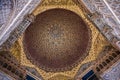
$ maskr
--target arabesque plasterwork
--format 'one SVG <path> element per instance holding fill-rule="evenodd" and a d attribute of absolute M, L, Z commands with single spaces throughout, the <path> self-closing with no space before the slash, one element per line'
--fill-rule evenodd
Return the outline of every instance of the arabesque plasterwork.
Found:
<path fill-rule="evenodd" d="M 71 78 L 75 78 L 74 77 L 77 73 L 80 67 L 84 64 L 88 62 L 90 62 L 96 60 L 97 57 L 105 46 L 109 45 L 109 44 L 99 31 L 98 31 L 92 22 L 90 22 L 80 7 L 77 5 L 71 0 L 56 0 L 58 1 L 50 0 L 43 0 L 45 1 L 41 3 L 43 4 L 41 4 L 34 10 L 33 14 L 36 16 L 42 12 L 47 11 L 45 10 L 56 8 L 60 8 L 70 10 L 76 13 L 80 16 L 82 17 L 82 18 L 90 28 L 92 32 L 92 40 L 91 38 L 92 42 L 91 49 L 90 48 L 89 54 L 83 61 L 83 62 L 78 65 L 78 66 L 74 68 L 70 71 L 60 72 L 47 72 L 39 68 L 35 65 L 32 64 L 26 57 L 25 53 L 23 49 L 22 37 L 19 38 L 19 39 L 14 45 L 11 50 L 12 54 L 18 59 L 19 62 L 20 60 L 21 65 L 28 66 L 36 69 L 43 78 L 43 79 L 47 80 L 57 75 L 62 75 L 67 76 Z M 59 1 L 59 5 L 58 3 Z"/>

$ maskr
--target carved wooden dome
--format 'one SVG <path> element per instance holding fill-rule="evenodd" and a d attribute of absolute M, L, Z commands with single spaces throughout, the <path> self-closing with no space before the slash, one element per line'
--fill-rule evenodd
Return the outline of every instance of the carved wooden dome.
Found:
<path fill-rule="evenodd" d="M 90 45 L 91 39 L 91 34 L 89 29 L 85 23 L 80 16 L 79 16 L 75 13 L 71 11 L 63 9 L 50 9 L 52 10 L 48 10 L 42 13 L 37 16 L 35 22 L 29 26 L 24 35 L 23 44 L 24 42 L 24 49 L 29 60 L 31 60 L 33 64 L 37 65 L 38 67 L 43 69 L 47 71 L 63 71 L 72 69 L 74 67 L 84 59 L 88 54 L 89 49 L 91 44 Z"/>

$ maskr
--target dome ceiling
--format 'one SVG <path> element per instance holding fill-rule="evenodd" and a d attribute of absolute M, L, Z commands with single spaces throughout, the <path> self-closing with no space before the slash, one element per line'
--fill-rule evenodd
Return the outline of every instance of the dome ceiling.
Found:
<path fill-rule="evenodd" d="M 119 8 L 118 0 L 117 1 L 113 0 L 108 1 L 104 0 L 94 0 L 96 1 L 88 0 L 58 0 L 56 1 L 52 0 L 28 0 L 30 1 L 24 0 L 0 0 L 0 25 L 1 43 L 0 50 L 4 50 L 13 55 L 10 55 L 1 56 L 1 58 L 5 64 L 0 65 L 6 69 L 2 71 L 13 78 L 14 74 L 21 78 L 22 76 L 20 71 L 20 75 L 17 71 L 14 73 L 10 74 L 8 71 L 14 70 L 14 66 L 6 66 L 6 63 L 12 65 L 16 65 L 15 70 L 21 69 L 20 66 L 25 67 L 24 73 L 27 72 L 27 77 L 29 76 L 36 79 L 53 80 L 80 80 L 86 76 L 87 72 L 92 70 L 95 74 L 89 77 L 88 79 L 99 77 L 100 78 L 107 78 L 103 76 L 112 75 L 105 71 L 111 70 L 113 65 L 119 62 L 120 55 L 118 56 L 120 52 L 113 48 L 110 43 L 115 47 L 118 48 L 120 43 L 118 33 L 119 35 L 118 21 L 119 23 L 119 15 L 117 11 Z M 115 77 L 110 76 L 112 80 L 112 78 L 116 80 L 120 71 L 114 73 Z M 20 36 L 25 30 L 27 31 L 21 36 Z M 29 26 L 26 24 L 31 23 L 33 23 Z M 25 79 L 26 74 L 23 74 Z M 115 65 L 116 69 L 119 67 Z M 101 74 L 105 72 L 107 74 Z M 36 18 L 35 21 L 32 19 Z M 13 46 L 14 41 L 16 41 Z M 15 5 L 13 5 L 13 1 L 14 3 Z M 15 10 L 13 7 L 15 6 Z M 26 30 L 26 26 L 28 29 Z M 18 65 L 15 63 L 19 63 Z"/>
<path fill-rule="evenodd" d="M 68 10 L 62 9 L 50 9 L 52 10 L 48 10 L 42 13 L 37 16 L 35 22 L 29 26 L 24 35 L 23 44 L 24 42 L 24 49 L 28 58 L 32 61 L 32 63 L 47 71 L 60 71 L 69 70 L 76 66 L 79 63 L 88 55 L 88 53 L 91 43 L 91 33 L 89 29 L 81 17 L 76 14 L 75 13 Z"/>
<path fill-rule="evenodd" d="M 62 79 L 64 78 L 65 80 L 69 78 L 72 79 L 76 79 L 79 74 L 82 75 L 86 69 L 91 66 L 94 61 L 96 61 L 98 57 L 106 46 L 110 45 L 109 44 L 106 40 L 101 34 L 95 27 L 95 26 L 88 18 L 82 9 L 84 8 L 82 6 L 81 8 L 73 2 L 69 2 L 73 0 L 71 0 L 65 4 L 64 5 L 63 1 L 59 4 L 52 4 L 52 0 L 51 2 L 44 0 L 41 5 L 40 5 L 35 9 L 33 13 L 32 13 L 36 18 L 33 23 L 29 26 L 25 33 L 20 37 L 11 50 L 11 52 L 18 60 L 21 64 L 22 65 L 26 67 L 29 67 L 36 70 L 37 71 L 39 76 L 41 76 L 40 79 L 48 80 L 55 79 Z M 80 45 L 84 46 L 80 49 Z M 84 48 L 84 50 L 82 53 L 82 48 Z M 89 64 L 90 65 L 85 65 L 85 64 Z M 64 0 L 67 1 L 69 0 Z M 84 37 L 82 36 L 85 35 Z"/>

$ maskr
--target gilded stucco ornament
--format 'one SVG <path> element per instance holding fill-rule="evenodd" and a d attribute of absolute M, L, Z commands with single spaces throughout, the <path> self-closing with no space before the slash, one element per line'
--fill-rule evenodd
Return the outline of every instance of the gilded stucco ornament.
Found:
<path fill-rule="evenodd" d="M 56 76 L 61 75 L 68 76 L 66 77 L 74 78 L 74 77 L 77 73 L 79 69 L 81 66 L 82 65 L 89 62 L 96 60 L 97 57 L 102 50 L 106 45 L 110 45 L 109 44 L 106 40 L 101 34 L 95 27 L 88 19 L 82 10 L 84 9 L 82 9 L 71 0 L 45 0 L 34 10 L 33 14 L 36 16 L 45 11 L 50 9 L 59 8 L 66 9 L 74 12 L 80 16 L 85 22 L 87 24 L 91 31 L 91 47 L 89 51 L 89 55 L 78 65 L 71 70 L 70 71 L 56 72 L 46 72 L 46 71 L 39 68 L 35 65 L 32 64 L 27 58 L 24 51 L 23 46 L 23 42 L 22 44 L 23 38 L 23 36 L 20 38 L 19 39 L 15 44 L 11 50 L 12 54 L 20 61 L 21 65 L 28 66 L 36 69 L 42 77 L 46 80 L 53 79 L 55 77 L 56 80 Z M 16 48 L 16 45 L 20 45 L 18 46 Z"/>

